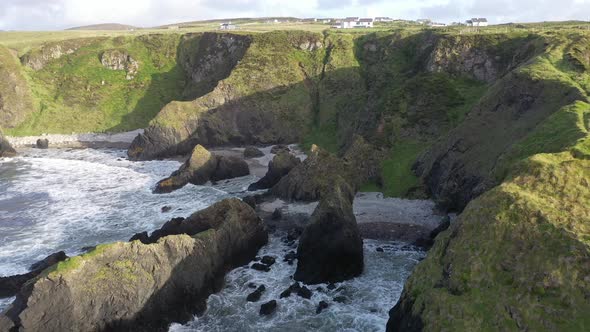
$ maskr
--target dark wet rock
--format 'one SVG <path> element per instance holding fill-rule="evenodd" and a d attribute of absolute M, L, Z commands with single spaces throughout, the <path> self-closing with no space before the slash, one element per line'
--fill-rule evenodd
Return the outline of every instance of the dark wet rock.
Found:
<path fill-rule="evenodd" d="M 277 208 L 273 211 L 271 218 L 273 220 L 280 220 L 282 217 L 282 213 L 281 209 Z"/>
<path fill-rule="evenodd" d="M 3 135 L 1 131 L 0 134 L 0 157 L 12 157 L 16 155 L 16 151 L 15 150 L 8 141 Z"/>
<path fill-rule="evenodd" d="M 296 258 L 297 260 L 297 256 L 296 252 L 292 251 L 290 251 L 290 252 L 286 254 L 283 260 L 284 262 L 288 262 L 291 265 Z"/>
<path fill-rule="evenodd" d="M 257 288 L 257 285 L 254 283 L 249 283 L 248 286 L 250 288 Z"/>
<path fill-rule="evenodd" d="M 348 301 L 347 297 L 343 296 L 337 296 L 333 298 L 333 301 L 339 303 L 344 303 L 348 302 Z"/>
<path fill-rule="evenodd" d="M 286 145 L 280 144 L 276 145 L 275 145 L 272 147 L 270 152 L 273 154 L 278 154 L 281 152 L 290 152 L 290 148 Z"/>
<path fill-rule="evenodd" d="M 327 287 L 328 290 L 333 290 L 337 288 L 337 286 L 333 283 L 329 283 L 329 285 Z"/>
<path fill-rule="evenodd" d="M 257 204 L 256 199 L 254 196 L 247 196 L 242 198 L 243 201 L 254 209 L 255 209 Z"/>
<path fill-rule="evenodd" d="M 131 242 L 137 240 L 145 244 L 149 244 L 150 243 L 150 239 L 149 235 L 147 231 L 143 231 L 145 232 L 137 233 L 130 238 L 129 241 Z"/>
<path fill-rule="evenodd" d="M 249 169 L 247 163 L 242 159 L 235 157 L 216 156 L 209 152 L 202 145 L 197 145 L 192 151 L 190 158 L 176 171 L 171 174 L 171 176 L 160 181 L 156 185 L 153 193 L 168 193 L 181 188 L 189 183 L 196 185 L 202 185 L 209 181 L 216 181 L 249 175 Z"/>
<path fill-rule="evenodd" d="M 270 267 L 268 265 L 259 263 L 255 263 L 250 266 L 250 267 L 255 270 L 259 271 L 268 272 L 270 271 Z"/>
<path fill-rule="evenodd" d="M 264 154 L 262 151 L 255 147 L 249 146 L 250 147 L 246 147 L 243 154 L 244 158 L 256 158 L 264 156 Z"/>
<path fill-rule="evenodd" d="M 384 249 L 380 247 L 377 247 L 376 250 L 378 252 L 384 252 Z"/>
<path fill-rule="evenodd" d="M 247 301 L 250 302 L 255 302 L 259 301 L 266 288 L 264 285 L 260 285 L 254 292 L 250 293 L 247 297 Z"/>
<path fill-rule="evenodd" d="M 49 140 L 47 139 L 38 139 L 36 142 L 36 143 L 35 147 L 39 149 L 47 149 L 49 146 Z"/>
<path fill-rule="evenodd" d="M 281 293 L 279 297 L 281 298 L 285 298 L 290 296 L 292 292 L 290 288 L 287 289 L 282 292 Z"/>
<path fill-rule="evenodd" d="M 61 252 L 53 253 L 42 260 L 35 263 L 30 266 L 30 272 L 23 274 L 4 277 L 0 277 L 0 298 L 10 297 L 16 295 L 25 283 L 39 275 L 44 270 L 68 258 L 64 251 L 59 251 Z"/>
<path fill-rule="evenodd" d="M 293 293 L 294 293 L 298 294 L 302 287 L 301 286 L 299 282 L 295 282 L 280 294 L 280 298 L 288 297 Z M 302 292 L 305 293 L 305 291 Z"/>
<path fill-rule="evenodd" d="M 172 207 L 168 206 L 164 206 L 161 208 L 161 212 L 164 213 L 171 211 Z"/>
<path fill-rule="evenodd" d="M 150 244 L 144 244 L 139 241 L 104 244 L 84 255 L 71 258 L 64 264 L 26 284 L 17 295 L 14 305 L 6 314 L 21 331 L 158 331 L 167 329 L 171 322 L 185 322 L 205 309 L 207 296 L 221 289 L 225 273 L 252 260 L 260 248 L 267 242 L 268 238 L 264 223 L 248 205 L 233 197 L 217 203 L 184 219 L 175 231 L 185 231 L 181 234 L 167 234 L 163 231 L 149 240 L 157 240 Z M 71 311 L 64 308 L 76 308 Z"/>
<path fill-rule="evenodd" d="M 297 291 L 297 295 L 301 297 L 306 299 L 310 299 L 312 295 L 312 291 L 308 288 L 305 286 L 301 286 Z"/>
<path fill-rule="evenodd" d="M 275 262 L 275 257 L 266 255 L 268 256 L 263 256 L 261 260 L 261 263 L 265 264 L 269 266 L 273 265 Z"/>
<path fill-rule="evenodd" d="M 248 188 L 249 191 L 253 191 L 258 190 L 271 188 L 276 184 L 286 175 L 294 168 L 301 163 L 300 159 L 288 152 L 281 150 L 269 163 L 268 170 L 264 177 L 255 183 L 251 184 Z"/>
<path fill-rule="evenodd" d="M 329 304 L 325 301 L 320 301 L 316 309 L 316 314 L 320 314 L 323 310 L 328 308 L 329 306 Z"/>
<path fill-rule="evenodd" d="M 301 237 L 297 251 L 298 261 L 295 279 L 308 284 L 314 284 L 328 282 L 338 282 L 352 278 L 361 274 L 364 266 L 363 245 L 352 208 L 354 194 L 349 185 L 340 179 L 333 184 L 331 194 L 323 196 L 312 215 L 310 223 L 305 229 Z"/>
<path fill-rule="evenodd" d="M 446 217 L 443 217 L 440 223 L 430 234 L 430 238 L 434 240 L 438 234 L 446 230 L 450 227 L 451 221 L 449 216 L 444 216 Z"/>
<path fill-rule="evenodd" d="M 268 302 L 261 305 L 259 313 L 261 315 L 269 315 L 275 312 L 277 307 L 277 303 L 276 300 L 272 300 Z"/>

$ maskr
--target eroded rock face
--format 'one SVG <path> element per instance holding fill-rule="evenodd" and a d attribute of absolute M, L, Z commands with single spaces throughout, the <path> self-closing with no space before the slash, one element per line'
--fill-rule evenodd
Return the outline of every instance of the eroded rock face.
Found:
<path fill-rule="evenodd" d="M 216 156 L 208 151 L 202 145 L 197 145 L 193 150 L 189 159 L 176 171 L 171 174 L 171 176 L 158 182 L 153 193 L 168 193 L 183 187 L 189 183 L 197 185 L 202 185 L 209 181 L 215 181 L 249 175 L 249 168 L 246 162 L 242 159 L 235 157 Z"/>
<path fill-rule="evenodd" d="M 1 131 L 0 134 L 0 157 L 12 157 L 16 155 L 16 151 L 11 145 L 8 141 L 3 135 Z"/>
<path fill-rule="evenodd" d="M 494 84 L 459 126 L 421 155 L 414 166 L 416 173 L 420 176 L 432 195 L 438 202 L 440 206 L 452 210 L 462 210 L 469 201 L 495 186 L 498 180 L 495 173 L 500 157 L 528 134 L 545 119 L 561 108 L 583 98 L 577 89 L 563 85 L 558 82 L 535 80 L 520 73 L 510 73 Z"/>
<path fill-rule="evenodd" d="M 42 69 L 50 62 L 58 59 L 65 55 L 73 54 L 75 52 L 80 48 L 105 39 L 103 38 L 90 38 L 88 39 L 75 39 L 62 41 L 58 42 L 48 43 L 43 46 L 28 53 L 21 57 L 22 64 L 37 71 Z"/>
<path fill-rule="evenodd" d="M 102 65 L 106 68 L 112 70 L 125 71 L 127 75 L 126 74 L 126 79 L 129 80 L 133 79 L 137 73 L 139 69 L 139 63 L 129 55 L 126 51 L 122 50 L 114 49 L 106 50 L 100 55 L 100 60 Z"/>
<path fill-rule="evenodd" d="M 267 233 L 263 223 L 249 206 L 237 199 L 226 199 L 186 219 L 187 223 L 194 222 L 196 227 L 207 226 L 206 230 L 192 235 L 183 234 L 163 236 L 156 243 L 144 244 L 139 241 L 114 243 L 99 246 L 87 254 L 71 258 L 48 271 L 29 284 L 18 294 L 15 304 L 5 315 L 23 331 L 103 331 L 164 330 L 173 321 L 183 322 L 189 320 L 194 314 L 204 310 L 207 296 L 221 288 L 224 274 L 230 269 L 244 264 L 254 258 L 258 249 L 267 242 Z"/>
<path fill-rule="evenodd" d="M 251 184 L 248 188 L 249 191 L 253 191 L 262 189 L 266 189 L 270 188 L 279 182 L 283 176 L 287 175 L 291 170 L 301 163 L 300 159 L 296 157 L 290 153 L 283 150 L 274 156 L 272 161 L 269 162 L 269 168 L 265 176 L 255 183 Z"/>
<path fill-rule="evenodd" d="M 339 178 L 331 183 L 331 192 L 321 198 L 320 202 L 312 215 L 309 225 L 305 228 L 301 237 L 297 251 L 298 261 L 294 278 L 308 284 L 313 284 L 331 282 L 338 282 L 358 276 L 362 273 L 364 266 L 363 244 L 353 211 L 352 204 L 354 197 L 354 192 L 343 179 Z"/>

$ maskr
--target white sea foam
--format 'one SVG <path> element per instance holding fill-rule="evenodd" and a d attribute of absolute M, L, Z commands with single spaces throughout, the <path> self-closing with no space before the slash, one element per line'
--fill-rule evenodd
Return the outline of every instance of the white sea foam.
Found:
<path fill-rule="evenodd" d="M 172 324 L 170 332 L 208 331 L 384 331 L 388 317 L 388 312 L 400 296 L 405 281 L 415 264 L 424 257 L 424 253 L 398 243 L 369 240 L 365 240 L 365 271 L 360 277 L 337 284 L 337 290 L 328 290 L 326 284 L 308 286 L 313 292 L 312 299 L 305 299 L 293 294 L 289 297 L 281 299 L 279 294 L 295 282 L 292 278 L 296 267 L 282 261 L 284 254 L 295 249 L 284 244 L 278 236 L 272 236 L 269 244 L 262 249 L 258 256 L 267 255 L 275 256 L 277 261 L 272 267 L 270 272 L 262 272 L 246 267 L 235 269 L 225 277 L 226 285 L 222 291 L 209 297 L 206 312 L 185 325 Z M 259 302 L 254 303 L 246 301 L 246 296 L 255 289 L 247 286 L 252 283 L 256 285 L 265 285 L 266 289 Z M 277 311 L 269 317 L 259 315 L 260 304 L 275 299 L 278 303 Z M 316 308 L 320 301 L 329 302 L 329 307 L 320 314 L 316 314 Z M 348 299 L 344 304 L 332 300 L 337 296 L 343 296 Z M 384 252 L 376 252 L 377 247 L 383 248 Z"/>
<path fill-rule="evenodd" d="M 226 197 L 245 195 L 244 191 L 257 177 L 251 176 L 219 182 L 214 186 L 187 186 L 170 194 L 156 195 L 151 192 L 155 183 L 179 167 L 179 161 L 158 161 L 130 162 L 124 158 L 125 152 L 121 150 L 106 150 L 24 149 L 19 157 L 0 160 L 0 276 L 26 272 L 31 264 L 51 253 L 62 250 L 71 255 L 80 254 L 82 248 L 102 243 L 129 239 L 135 232 L 155 230 L 172 217 L 188 215 Z M 281 261 L 285 251 L 293 250 L 273 235 L 269 244 L 261 250 L 260 255 L 272 255 L 278 258 L 270 273 L 259 272 L 248 268 L 239 268 L 227 274 L 225 287 L 220 293 L 210 296 L 207 310 L 204 315 L 185 325 L 172 325 L 171 331 L 309 331 L 379 331 L 384 329 L 388 311 L 398 299 L 406 278 L 423 253 L 413 250 L 403 250 L 399 244 L 365 240 L 365 271 L 361 277 L 339 284 L 346 290 L 322 293 L 315 290 L 310 301 L 296 296 L 278 300 L 280 306 L 272 317 L 259 317 L 258 312 L 261 303 L 279 298 L 279 294 L 291 284 L 295 266 Z M 252 289 L 247 286 L 250 282 L 266 285 L 267 289 L 259 303 L 247 303 L 245 298 Z M 321 300 L 329 301 L 330 307 L 319 315 L 314 314 L 317 305 Z M 334 303 L 333 296 L 343 295 L 350 299 L 349 303 Z M 265 166 L 272 156 L 268 155 L 270 148 L 262 148 L 268 154 L 258 161 Z M 4 298 L 0 303 L 0 312 L 13 300 Z M 162 206 L 173 207 L 169 213 L 161 213 Z M 384 252 L 376 252 L 376 246 L 384 247 Z"/>

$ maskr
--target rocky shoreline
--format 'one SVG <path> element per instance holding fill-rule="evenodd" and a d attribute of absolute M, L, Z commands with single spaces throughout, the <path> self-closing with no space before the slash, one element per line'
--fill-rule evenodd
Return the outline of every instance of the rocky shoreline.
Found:
<path fill-rule="evenodd" d="M 376 193 L 358 193 L 353 200 L 352 190 L 343 178 L 335 177 L 340 190 L 338 194 L 321 191 L 319 202 L 287 202 L 259 190 L 253 192 L 253 201 L 245 197 L 244 201 L 252 205 L 255 209 L 236 199 L 222 201 L 185 219 L 176 217 L 150 235 L 146 233 L 136 234 L 129 244 L 117 243 L 102 245 L 84 255 L 70 258 L 41 272 L 40 276 L 30 275 L 30 280 L 20 290 L 14 303 L 0 320 L 0 326 L 10 329 L 36 330 L 43 326 L 51 330 L 73 325 L 79 331 L 101 330 L 121 330 L 141 326 L 150 330 L 158 330 L 170 321 L 181 322 L 204 309 L 203 303 L 210 293 L 218 291 L 225 271 L 253 260 L 258 250 L 266 241 L 266 226 L 271 231 L 280 230 L 290 235 L 293 242 L 302 234 L 302 243 L 292 259 L 299 257 L 297 278 L 308 283 L 345 280 L 358 275 L 363 269 L 362 238 L 377 238 L 369 230 L 381 222 L 380 234 L 388 239 L 415 242 L 407 233 L 391 231 L 397 227 L 416 227 L 424 230 L 425 235 L 438 225 L 437 216 L 430 216 L 435 204 L 426 201 L 413 202 L 384 198 Z M 264 168 L 271 172 L 273 163 L 293 151 L 297 156 L 302 154 L 293 147 L 280 150 L 267 147 L 256 158 L 244 158 L 260 177 Z M 195 281 L 188 282 L 186 275 L 198 272 L 182 262 L 190 261 L 202 267 L 209 266 L 211 259 L 216 262 L 213 269 Z M 342 252 L 351 249 L 349 234 L 355 228 L 357 248 L 350 254 L 358 258 L 352 271 L 349 259 L 341 260 Z M 245 151 L 239 147 L 214 151 L 217 158 L 236 158 Z M 65 306 L 75 306 L 79 308 L 74 315 L 51 309 L 56 298 Z M 319 256 L 323 256 L 321 266 L 334 265 L 323 272 L 319 272 L 317 265 Z M 325 225 L 342 229 L 341 233 L 326 232 Z M 320 153 L 303 160 L 315 164 Z M 313 240 L 325 237 L 333 238 L 338 233 L 342 240 Z M 145 283 L 154 285 L 155 291 L 146 291 Z M 233 239 L 222 252 L 218 251 L 228 239 Z M 332 249 L 317 247 L 321 243 L 330 244 Z M 396 220 L 389 218 L 394 210 L 398 211 Z M 244 242 L 237 242 L 240 234 L 246 235 Z M 308 172 L 309 166 L 301 165 L 301 171 Z M 199 248 L 199 254 L 191 253 L 191 248 Z M 408 211 L 401 208 L 411 204 L 413 208 Z M 168 312 L 163 308 L 175 308 L 174 313 Z M 97 300 L 101 303 L 99 312 L 95 304 Z M 176 280 L 168 287 L 167 279 Z M 112 292 L 117 287 L 123 287 L 120 292 Z M 165 268 L 165 262 L 171 262 L 170 268 Z M 57 285 L 52 282 L 57 279 L 63 280 Z M 250 219 L 249 225 L 239 225 Z M 315 230 L 307 229 L 316 223 Z M 187 296 L 186 289 L 194 289 Z M 126 281 L 118 286 L 115 281 Z M 235 254 L 243 258 L 234 260 Z M 266 266 L 264 260 L 257 265 Z M 137 261 L 136 255 L 143 257 Z"/>
<path fill-rule="evenodd" d="M 37 136 L 6 136 L 6 140 L 15 148 L 26 147 L 35 147 L 38 140 L 43 140 L 48 139 L 50 147 L 79 148 L 108 148 L 127 149 L 136 136 L 143 133 L 144 129 L 140 129 L 132 131 L 117 133 L 83 133 L 66 135 L 64 134 L 45 134 Z"/>

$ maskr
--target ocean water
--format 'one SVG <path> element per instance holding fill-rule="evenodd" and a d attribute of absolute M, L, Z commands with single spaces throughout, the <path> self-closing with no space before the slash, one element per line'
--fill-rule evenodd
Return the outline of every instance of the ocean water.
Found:
<path fill-rule="evenodd" d="M 181 165 L 178 161 L 156 161 L 132 162 L 125 159 L 125 150 L 66 149 L 24 149 L 18 157 L 0 160 L 0 277 L 27 272 L 31 264 L 56 251 L 63 250 L 70 256 L 82 253 L 84 248 L 107 242 L 127 240 L 137 232 L 155 230 L 172 217 L 185 216 L 225 198 L 243 196 L 248 185 L 258 179 L 253 175 L 221 182 L 214 186 L 188 186 L 169 194 L 157 195 L 150 192 L 157 181 L 167 176 Z M 274 299 L 293 282 L 290 278 L 296 266 L 281 262 L 284 252 L 295 249 L 280 241 L 280 233 L 270 236 L 270 243 L 262 249 L 260 255 L 271 255 L 277 257 L 277 262 L 268 273 L 240 267 L 227 275 L 225 286 L 221 292 L 210 296 L 206 312 L 185 325 L 173 324 L 170 331 L 306 331 L 310 330 L 331 331 L 384 331 L 388 311 L 400 296 L 404 281 L 424 253 L 399 243 L 365 240 L 365 272 L 359 278 L 337 285 L 345 287 L 339 291 L 314 291 L 319 286 L 313 286 L 314 294 L 309 301 L 296 296 L 279 300 L 278 312 L 268 317 L 259 317 L 258 312 L 261 303 Z M 246 295 L 254 289 L 248 287 L 248 283 L 263 284 L 268 288 L 258 303 L 246 303 Z M 328 301 L 331 306 L 319 315 L 314 314 L 320 300 Z M 0 311 L 8 306 L 14 299 L 0 299 Z M 344 296 L 349 300 L 345 303 L 333 302 L 334 296 Z M 172 211 L 165 213 L 160 212 L 163 206 L 170 206 Z M 270 158 L 266 156 L 259 159 L 259 163 L 266 163 Z M 376 252 L 376 247 L 383 247 L 385 252 Z"/>

